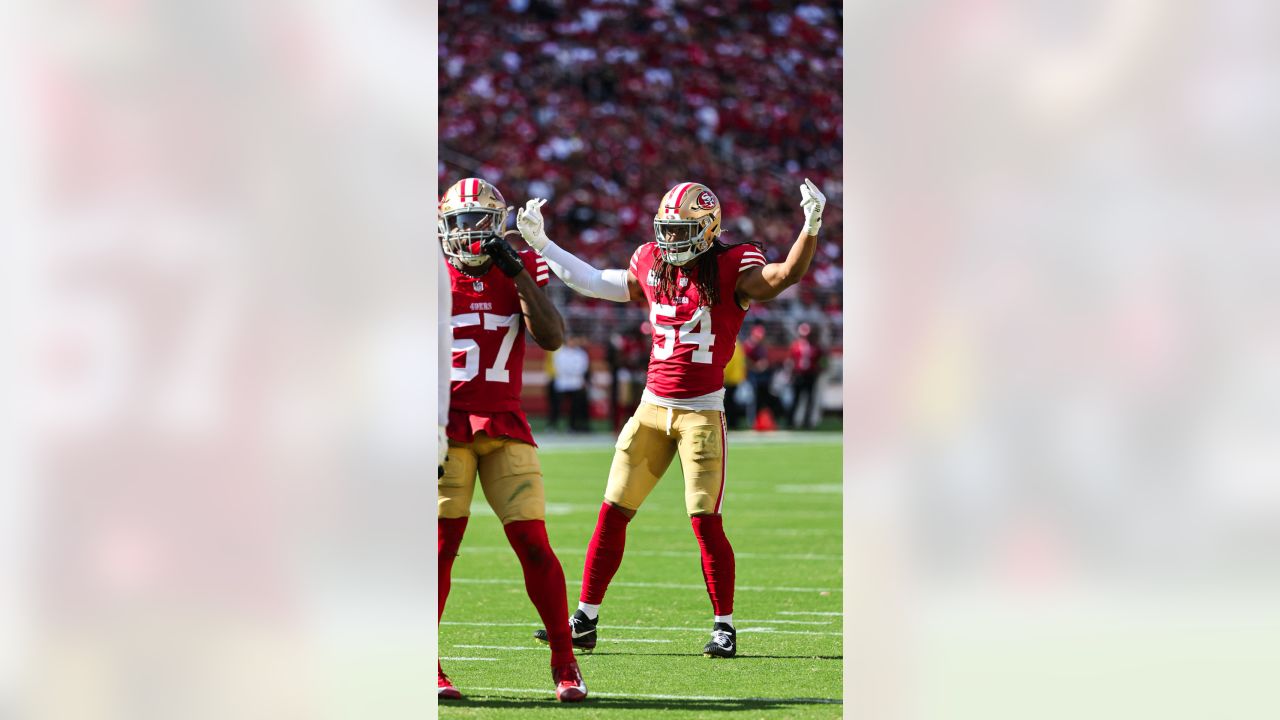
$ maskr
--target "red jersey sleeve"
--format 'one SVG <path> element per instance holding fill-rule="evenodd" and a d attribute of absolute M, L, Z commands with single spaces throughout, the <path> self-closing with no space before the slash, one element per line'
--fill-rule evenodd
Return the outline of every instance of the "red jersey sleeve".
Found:
<path fill-rule="evenodd" d="M 640 245 L 632 254 L 629 264 L 629 269 L 632 274 L 639 279 L 641 271 L 640 267 L 643 259 L 643 255 L 645 251 L 646 245 Z"/>
<path fill-rule="evenodd" d="M 545 286 L 549 281 L 550 271 L 545 259 L 535 251 L 527 249 L 518 252 L 526 268 L 539 287 Z"/>
<path fill-rule="evenodd" d="M 751 268 L 764 266 L 766 262 L 763 252 L 758 246 L 751 244 L 744 244 L 737 246 L 734 250 L 734 257 L 737 262 L 737 266 L 735 276 Z"/>
<path fill-rule="evenodd" d="M 647 279 L 652 271 L 657 259 L 656 243 L 650 242 L 641 245 L 634 251 L 629 264 L 629 269 L 645 292 L 646 298 L 652 285 L 648 283 Z"/>

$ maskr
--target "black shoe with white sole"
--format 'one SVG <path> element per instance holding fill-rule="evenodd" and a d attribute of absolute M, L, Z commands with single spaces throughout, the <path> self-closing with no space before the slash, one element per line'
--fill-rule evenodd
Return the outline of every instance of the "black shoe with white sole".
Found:
<path fill-rule="evenodd" d="M 595 648 L 597 641 L 597 634 L 596 630 L 599 617 L 590 620 L 581 610 L 575 610 L 569 621 L 572 644 L 575 650 L 590 652 Z M 549 644 L 548 635 L 545 629 L 537 629 L 534 634 L 534 640 L 544 644 Z"/>
<path fill-rule="evenodd" d="M 714 623 L 711 638 L 702 651 L 706 657 L 733 658 L 736 654 L 736 631 L 734 627 L 726 623 Z"/>

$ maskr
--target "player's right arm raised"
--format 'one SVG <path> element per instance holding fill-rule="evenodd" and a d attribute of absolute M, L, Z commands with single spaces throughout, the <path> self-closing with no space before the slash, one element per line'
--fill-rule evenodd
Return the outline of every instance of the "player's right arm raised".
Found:
<path fill-rule="evenodd" d="M 582 295 L 618 302 L 641 299 L 643 295 L 636 277 L 627 269 L 616 269 L 598 270 L 552 242 L 546 235 L 540 209 L 546 201 L 540 198 L 535 198 L 528 201 L 525 207 L 519 210 L 517 216 L 517 228 L 526 242 L 546 260 L 549 267 L 567 285 Z"/>
<path fill-rule="evenodd" d="M 801 208 L 805 215 L 805 224 L 784 261 L 750 269 L 740 275 L 736 289 L 741 298 L 754 301 L 767 301 L 776 298 L 781 292 L 795 284 L 805 275 L 814 256 L 826 198 L 807 177 L 800 188 L 802 197 Z"/>

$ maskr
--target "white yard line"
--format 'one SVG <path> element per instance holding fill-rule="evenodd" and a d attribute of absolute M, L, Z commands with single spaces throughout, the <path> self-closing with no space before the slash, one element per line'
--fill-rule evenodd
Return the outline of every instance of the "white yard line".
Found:
<path fill-rule="evenodd" d="M 605 626 L 604 631 L 610 633 L 615 631 L 664 632 L 708 632 L 709 628 L 702 626 Z M 843 636 L 844 632 L 823 631 L 781 630 L 770 627 L 749 627 L 739 626 L 739 632 L 755 632 L 765 634 L 784 634 L 830 636 Z M 540 624 L 528 623 L 503 623 L 483 622 L 443 621 L 440 625 L 448 625 L 472 627 L 512 627 L 539 628 Z M 454 645 L 456 647 L 499 649 L 503 647 L 482 646 Z"/>
<path fill-rule="evenodd" d="M 776 614 L 783 615 L 808 615 L 841 617 L 845 614 L 842 612 L 829 612 L 807 611 L 780 611 Z"/>
<path fill-rule="evenodd" d="M 506 645 L 502 646 L 492 645 L 462 644 L 455 644 L 451 646 L 455 648 L 476 649 L 515 650 L 533 650 L 546 651 L 546 646 L 529 647 L 523 646 L 512 646 Z M 661 643 L 666 644 L 675 642 L 674 640 L 662 639 L 638 639 L 610 638 L 609 642 L 614 643 Z M 538 627 L 529 625 L 523 627 Z"/>
<path fill-rule="evenodd" d="M 838 588 L 773 586 L 738 586 L 734 589 L 740 591 L 819 593 L 842 593 L 842 589 Z M 706 590 L 705 585 L 665 583 L 627 582 L 612 582 L 610 587 L 654 588 L 692 590 Z M 458 584 L 524 585 L 523 579 L 490 578 L 486 579 L 474 578 L 452 578 L 451 583 Z M 566 581 L 566 586 L 579 587 L 580 581 L 576 579 Z"/>
<path fill-rule="evenodd" d="M 836 562 L 843 560 L 840 555 L 807 553 L 773 553 L 743 552 L 735 551 L 735 557 L 746 559 L 767 559 L 829 561 Z M 697 558 L 697 549 L 692 547 L 687 551 L 626 550 L 626 556 L 685 558 Z M 460 555 L 464 556 L 468 553 L 503 554 L 514 553 L 509 546 L 470 546 L 463 545 L 460 550 Z M 575 557 L 585 555 L 587 548 L 571 548 L 553 547 L 553 551 L 559 556 Z"/>
<path fill-rule="evenodd" d="M 442 656 L 439 660 L 446 661 L 497 661 L 497 658 L 473 657 L 446 657 Z"/>
<path fill-rule="evenodd" d="M 835 518 L 843 516 L 843 510 L 774 509 L 757 508 L 741 509 L 740 505 L 727 517 L 764 516 L 772 518 Z M 593 504 L 560 503 L 548 502 L 545 506 L 545 513 L 551 516 L 560 517 L 572 515 L 583 515 L 594 516 L 599 513 L 600 506 Z M 474 498 L 471 508 L 471 514 L 488 517 L 496 515 L 483 497 Z M 652 513 L 654 508 L 645 508 Z"/>
<path fill-rule="evenodd" d="M 814 625 L 831 625 L 833 621 L 829 620 L 822 621 L 812 620 L 780 620 L 758 619 L 750 620 L 736 620 L 737 623 L 745 624 L 754 623 L 777 624 Z"/>
<path fill-rule="evenodd" d="M 498 622 L 477 622 L 455 621 L 441 621 L 439 625 L 477 626 L 512 627 L 540 628 L 543 626 L 539 623 L 520 623 Z M 460 645 L 456 647 L 465 647 Z"/>
<path fill-rule="evenodd" d="M 755 632 L 759 633 L 776 634 L 808 635 L 821 636 L 832 636 L 843 637 L 844 632 L 818 631 L 782 630 L 770 627 L 749 627 L 739 626 L 737 631 L 745 633 Z"/>
<path fill-rule="evenodd" d="M 736 431 L 730 430 L 727 440 L 730 447 L 746 447 L 777 444 L 803 446 L 840 446 L 843 442 L 842 434 L 838 432 L 811 432 L 775 431 L 764 433 L 752 431 Z M 617 438 L 616 433 L 604 432 L 586 436 L 540 432 L 534 435 L 539 444 L 538 452 L 552 454 L 559 452 L 579 452 L 606 449 L 612 450 Z"/>
<path fill-rule="evenodd" d="M 534 646 L 504 646 L 473 644 L 459 644 L 452 647 L 466 649 L 482 649 L 512 651 L 527 651 L 548 653 L 548 649 L 544 646 L 532 647 Z"/>
<path fill-rule="evenodd" d="M 771 698 L 749 697 L 708 696 L 692 695 L 600 692 L 591 691 L 588 697 L 645 698 L 650 699 L 716 701 L 721 702 L 762 702 L 786 704 L 843 704 L 842 699 L 816 698 Z M 471 687 L 470 690 L 481 691 L 519 693 L 541 695 L 550 695 L 554 692 L 546 689 L 518 688 L 483 687 Z"/>

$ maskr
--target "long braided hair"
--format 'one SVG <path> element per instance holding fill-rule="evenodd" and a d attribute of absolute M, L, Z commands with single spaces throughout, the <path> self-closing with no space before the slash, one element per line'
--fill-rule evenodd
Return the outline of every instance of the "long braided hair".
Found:
<path fill-rule="evenodd" d="M 679 282 L 682 277 L 687 279 L 698 292 L 700 306 L 712 307 L 720 301 L 719 267 L 718 256 L 739 244 L 749 244 L 763 248 L 759 243 L 749 241 L 732 245 L 722 243 L 717 239 L 712 244 L 710 248 L 685 266 L 669 265 L 659 252 L 653 271 L 657 282 L 654 294 L 656 300 L 674 301 L 681 294 Z"/>
<path fill-rule="evenodd" d="M 653 270 L 657 280 L 654 296 L 656 300 L 674 301 L 680 294 L 679 279 L 685 277 L 698 290 L 699 305 L 710 307 L 716 304 L 719 298 L 718 265 L 716 258 L 726 247 L 714 241 L 709 249 L 684 266 L 679 266 L 668 263 L 659 251 Z"/>

